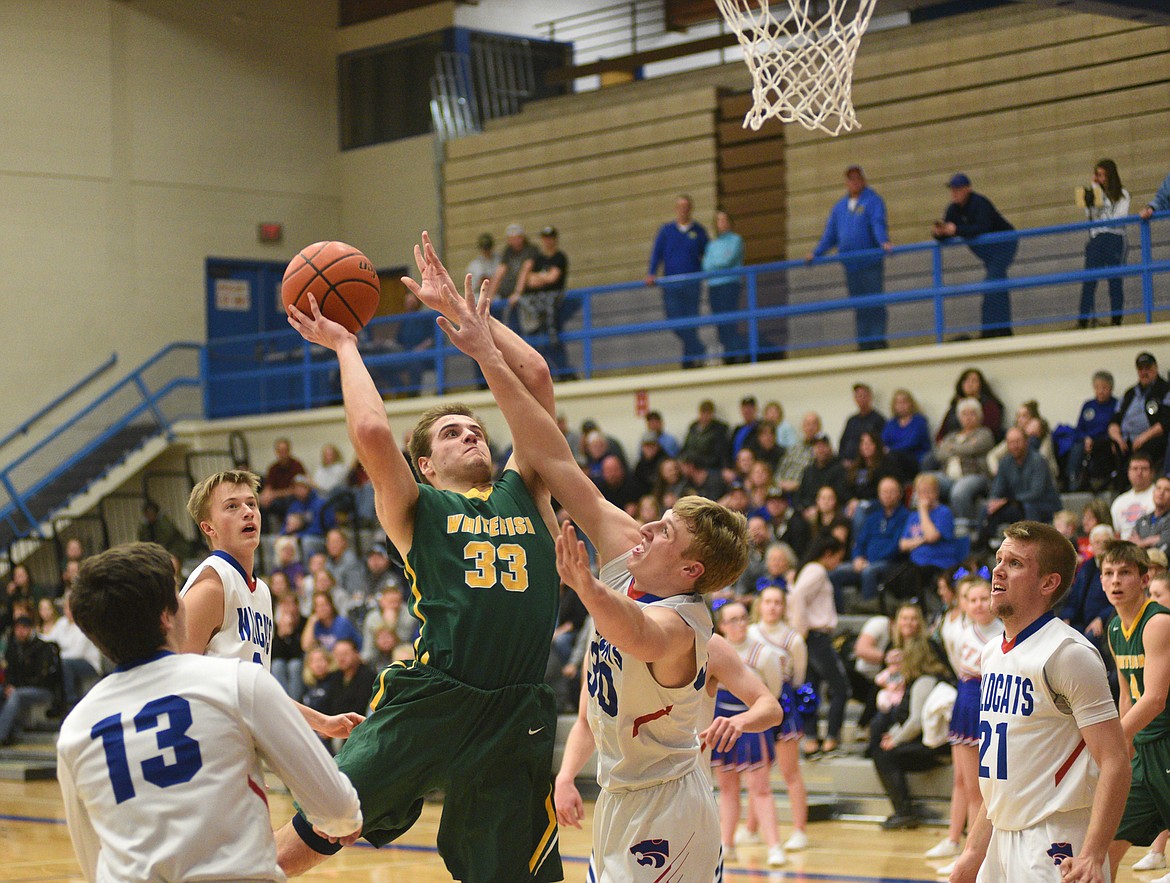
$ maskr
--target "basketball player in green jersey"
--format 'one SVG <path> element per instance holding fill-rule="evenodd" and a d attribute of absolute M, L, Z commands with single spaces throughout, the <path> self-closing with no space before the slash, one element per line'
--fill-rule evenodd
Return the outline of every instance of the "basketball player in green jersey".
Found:
<path fill-rule="evenodd" d="M 552 536 L 555 524 L 548 493 L 530 465 L 513 456 L 493 485 L 493 466 L 483 425 L 462 405 L 440 406 L 427 411 L 413 431 L 408 449 L 423 483 L 417 483 L 392 434 L 382 400 L 360 356 L 355 335 L 323 316 L 312 298 L 308 315 L 289 307 L 289 322 L 307 339 L 337 352 L 348 432 L 357 455 L 373 481 L 378 520 L 405 560 L 413 613 L 422 621 L 414 662 L 394 664 L 380 673 L 367 720 L 355 729 L 335 760 L 359 793 L 364 818 L 363 837 L 379 847 L 408 831 L 421 813 L 424 794 L 438 787 L 446 793 L 436 844 L 453 878 L 471 883 L 563 880 L 552 794 L 552 757 L 556 725 L 554 693 L 542 681 L 557 615 L 559 589 Z M 300 814 L 277 832 L 278 860 L 287 874 L 302 873 L 345 845 L 319 835 Z M 493 321 L 492 333 L 508 363 L 552 414 L 552 383 L 542 358 L 510 330 Z M 424 239 L 431 261 L 416 248 L 424 302 L 440 276 L 449 284 L 449 277 Z"/>
<path fill-rule="evenodd" d="M 1107 626 L 1109 645 L 1119 672 L 1121 725 L 1126 738 L 1132 745 L 1132 782 L 1122 819 L 1109 852 L 1112 876 L 1115 880 L 1120 862 L 1131 844 L 1149 846 L 1161 831 L 1170 827 L 1170 714 L 1166 701 L 1170 684 L 1170 611 L 1146 597 L 1149 561 L 1144 550 L 1131 542 L 1113 541 L 1108 544 L 1100 560 L 1102 586 L 1116 613 Z"/>

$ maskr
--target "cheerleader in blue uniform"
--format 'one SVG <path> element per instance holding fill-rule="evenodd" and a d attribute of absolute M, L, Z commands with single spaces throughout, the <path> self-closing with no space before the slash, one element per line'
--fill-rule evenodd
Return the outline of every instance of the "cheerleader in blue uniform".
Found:
<path fill-rule="evenodd" d="M 770 779 L 771 766 L 775 758 L 773 729 L 760 733 L 744 734 L 726 751 L 713 750 L 711 756 L 720 792 L 721 838 L 725 860 L 735 861 L 734 838 L 740 815 L 740 774 L 746 777 L 749 804 L 759 822 L 759 828 L 768 847 L 767 865 L 776 868 L 787 861 L 780 843 Z M 763 641 L 748 637 L 749 617 L 747 607 L 738 601 L 730 601 L 719 609 L 718 630 L 737 653 L 747 668 L 760 677 L 771 695 L 780 695 L 782 683 L 780 654 Z M 746 705 L 721 686 L 715 695 L 715 717 L 731 717 L 746 710 Z"/>
<path fill-rule="evenodd" d="M 799 741 L 803 737 L 804 717 L 816 714 L 817 698 L 814 689 L 806 682 L 807 666 L 807 649 L 803 638 L 785 622 L 787 596 L 782 586 L 765 584 L 761 586 L 753 610 L 753 622 L 748 631 L 748 637 L 764 642 L 779 654 L 782 686 L 778 697 L 785 714 L 783 723 L 774 730 L 776 760 L 785 781 L 790 804 L 794 832 L 784 844 L 784 850 L 797 851 L 807 847 L 807 790 L 801 773 Z M 749 840 L 756 829 L 754 815 L 749 811 L 746 829 L 741 839 Z"/>

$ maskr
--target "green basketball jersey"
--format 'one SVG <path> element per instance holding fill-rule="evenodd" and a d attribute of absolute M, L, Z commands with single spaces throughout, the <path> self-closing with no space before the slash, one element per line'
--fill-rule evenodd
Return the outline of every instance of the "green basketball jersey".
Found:
<path fill-rule="evenodd" d="M 1119 669 L 1119 681 L 1121 689 L 1128 690 L 1132 701 L 1136 702 L 1144 694 L 1144 674 L 1145 658 L 1143 646 L 1143 636 L 1145 625 L 1153 616 L 1170 613 L 1167 609 L 1149 599 L 1143 606 L 1130 630 L 1124 630 L 1119 614 L 1111 618 L 1108 627 L 1108 639 Z M 1170 706 L 1161 712 L 1134 737 L 1135 744 L 1145 744 L 1170 736 Z"/>
<path fill-rule="evenodd" d="M 412 547 L 405 561 L 412 611 L 422 623 L 415 653 L 419 660 L 464 683 L 483 689 L 496 689 L 507 685 L 542 683 L 558 612 L 559 588 L 553 540 L 520 475 L 509 469 L 489 491 L 461 494 L 420 484 Z"/>

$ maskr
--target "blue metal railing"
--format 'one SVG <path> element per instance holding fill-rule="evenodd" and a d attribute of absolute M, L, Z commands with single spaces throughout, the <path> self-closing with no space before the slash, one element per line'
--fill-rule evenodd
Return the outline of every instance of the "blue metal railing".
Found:
<path fill-rule="evenodd" d="M 1149 323 L 1170 309 L 1170 212 L 1144 222 L 1135 217 L 992 234 L 972 241 L 979 246 L 1018 241 L 1018 252 L 1006 281 L 985 281 L 983 265 L 962 240 L 931 241 L 896 247 L 888 254 L 880 250 L 801 261 L 788 261 L 659 279 L 659 285 L 701 285 L 712 276 L 742 278 L 742 310 L 666 320 L 659 294 L 638 281 L 597 286 L 568 292 L 565 305 L 572 314 L 561 337 L 575 375 L 587 377 L 677 363 L 683 358 L 676 333 L 694 328 L 708 337 L 707 352 L 740 362 L 777 358 L 804 351 L 850 347 L 858 343 L 852 316 L 859 307 L 884 306 L 889 314 L 886 342 L 942 342 L 983 333 L 979 308 L 983 294 L 1025 290 L 1029 296 L 1014 298 L 1012 327 L 1062 327 L 1078 317 L 1079 290 L 1084 281 L 1119 278 L 1128 283 L 1122 314 Z M 207 347 L 209 415 L 218 416 L 311 408 L 340 401 L 336 364 L 330 352 L 307 345 L 292 330 L 213 341 Z M 407 323 L 432 320 L 418 313 L 375 320 L 369 327 L 362 354 L 383 394 L 416 394 L 424 389 L 438 393 L 474 385 L 478 379 L 473 367 L 431 323 L 426 332 L 403 335 Z M 1084 271 L 1083 249 L 1090 228 L 1112 227 L 1129 233 L 1131 264 Z M 883 258 L 885 263 L 885 293 L 852 298 L 845 293 L 843 262 Z M 738 324 L 746 344 L 740 352 L 720 353 L 714 342 L 716 325 Z M 395 342 L 408 336 L 419 343 L 407 350 Z M 548 339 L 537 337 L 531 341 L 544 348 Z"/>
<path fill-rule="evenodd" d="M 117 354 L 113 353 L 110 357 L 47 404 L 40 408 L 31 416 L 23 421 L 0 439 L 0 449 L 4 448 L 17 438 L 28 434 L 34 426 L 115 365 L 117 361 Z"/>
<path fill-rule="evenodd" d="M 175 420 L 202 417 L 200 392 L 203 386 L 198 357 L 203 347 L 198 343 L 180 342 L 170 344 L 45 434 L 27 450 L 0 469 L 0 537 L 9 543 L 14 539 L 39 535 L 39 524 L 146 439 L 160 433 L 169 434 Z"/>

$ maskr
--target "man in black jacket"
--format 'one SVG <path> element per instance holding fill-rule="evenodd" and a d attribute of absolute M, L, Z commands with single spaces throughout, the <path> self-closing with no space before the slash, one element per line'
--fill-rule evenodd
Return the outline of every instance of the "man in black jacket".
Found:
<path fill-rule="evenodd" d="M 1170 427 L 1170 384 L 1159 375 L 1156 359 L 1148 352 L 1141 352 L 1135 360 L 1138 383 L 1127 389 L 1107 431 L 1117 453 L 1120 466 L 1118 476 L 1125 476 L 1125 466 L 1134 450 L 1142 450 L 1149 454 L 1156 471 L 1163 462 L 1167 448 L 1167 431 Z"/>
<path fill-rule="evenodd" d="M 5 656 L 6 665 L 3 704 L 0 708 L 0 743 L 7 745 L 16 741 L 23 712 L 36 703 L 50 703 L 60 694 L 61 682 L 60 658 L 55 646 L 41 639 L 34 631 L 32 618 L 22 615 L 16 617 Z"/>
<path fill-rule="evenodd" d="M 951 192 L 951 202 L 942 221 L 934 222 L 932 233 L 937 240 L 957 236 L 967 240 L 986 234 L 1010 231 L 1015 229 L 1002 215 L 988 198 L 973 191 L 969 177 L 965 174 L 957 173 L 947 182 Z M 1011 320 L 1010 292 L 1005 289 L 984 293 L 981 313 L 982 337 L 1011 336 Z M 1018 238 L 999 242 L 969 244 L 969 248 L 985 265 L 985 282 L 1004 280 L 1018 250 Z"/>

